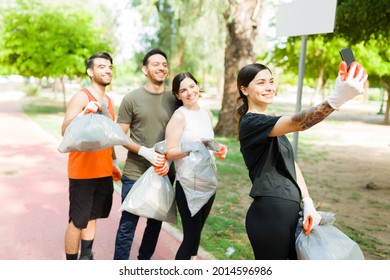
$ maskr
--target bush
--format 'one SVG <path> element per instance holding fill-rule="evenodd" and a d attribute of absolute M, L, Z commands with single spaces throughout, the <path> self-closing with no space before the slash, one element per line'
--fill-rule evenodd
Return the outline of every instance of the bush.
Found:
<path fill-rule="evenodd" d="M 40 92 L 41 88 L 39 86 L 28 84 L 23 87 L 23 91 L 26 95 L 27 96 L 38 96 Z"/>

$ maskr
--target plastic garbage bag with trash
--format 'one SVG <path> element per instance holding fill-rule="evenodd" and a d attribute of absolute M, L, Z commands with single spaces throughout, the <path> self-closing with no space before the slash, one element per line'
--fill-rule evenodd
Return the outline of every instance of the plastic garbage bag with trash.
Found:
<path fill-rule="evenodd" d="M 150 166 L 147 170 L 135 183 L 125 198 L 120 208 L 120 211 L 126 211 L 139 216 L 150 218 L 175 224 L 177 223 L 177 216 L 174 190 L 167 176 L 161 176 L 154 171 L 154 166 Z"/>
<path fill-rule="evenodd" d="M 218 184 L 216 173 L 216 167 L 214 159 L 204 144 L 200 142 L 181 142 L 181 148 L 183 152 L 185 151 L 189 153 L 188 156 L 183 159 L 183 163 L 175 170 L 179 173 L 180 179 L 180 183 L 182 186 L 188 203 L 188 207 L 193 217 L 207 202 L 216 192 Z"/>
<path fill-rule="evenodd" d="M 144 173 L 134 184 L 122 203 L 120 207 L 120 211 L 126 211 L 139 216 L 150 218 L 174 224 L 177 224 L 177 214 L 174 190 L 169 180 L 168 176 L 161 176 L 154 171 L 154 166 L 150 166 Z M 162 141 L 155 144 L 154 147 L 155 151 L 165 155 L 166 149 L 165 141 Z"/>
<path fill-rule="evenodd" d="M 57 150 L 62 153 L 81 151 L 95 151 L 118 145 L 126 145 L 130 144 L 130 139 L 123 131 L 120 125 L 113 121 L 103 113 L 81 115 L 72 121 L 66 129 L 62 141 L 58 147 Z"/>
<path fill-rule="evenodd" d="M 306 236 L 303 226 L 303 219 L 302 214 L 299 219 L 296 234 L 296 247 L 297 255 L 299 260 L 364 260 L 364 256 L 358 244 L 345 234 L 333 225 L 335 220 L 334 213 L 330 212 L 324 212 L 318 211 L 322 218 L 320 225 L 314 227 L 310 234 Z"/>

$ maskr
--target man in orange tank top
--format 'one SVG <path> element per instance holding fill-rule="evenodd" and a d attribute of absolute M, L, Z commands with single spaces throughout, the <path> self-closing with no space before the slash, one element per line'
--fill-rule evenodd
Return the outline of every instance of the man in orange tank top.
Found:
<path fill-rule="evenodd" d="M 67 260 L 77 260 L 81 241 L 80 260 L 93 260 L 92 247 L 96 231 L 96 219 L 101 218 L 107 218 L 110 212 L 112 206 L 113 192 L 113 180 L 120 180 L 121 175 L 120 170 L 117 164 L 114 147 L 110 147 L 102 150 L 87 152 L 70 152 L 68 163 L 69 191 L 69 221 L 65 235 L 65 251 Z M 111 82 L 113 73 L 112 68 L 112 58 L 107 52 L 100 52 L 91 56 L 86 63 L 87 73 L 91 81 L 91 85 L 81 90 L 74 95 L 69 102 L 62 126 L 62 135 L 64 135 L 66 129 L 71 122 L 76 118 L 84 114 L 95 113 L 105 107 L 108 112 L 108 117 L 115 121 L 115 114 L 113 101 L 105 93 L 105 89 Z"/>

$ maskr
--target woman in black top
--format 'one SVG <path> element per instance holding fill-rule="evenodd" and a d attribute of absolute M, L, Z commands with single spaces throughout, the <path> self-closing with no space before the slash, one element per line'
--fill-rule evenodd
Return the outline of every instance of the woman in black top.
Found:
<path fill-rule="evenodd" d="M 240 149 L 247 167 L 252 184 L 250 195 L 253 199 L 246 216 L 246 230 L 256 259 L 297 259 L 295 248 L 295 232 L 302 204 L 305 231 L 309 234 L 313 227 L 320 223 L 321 217 L 316 210 L 299 167 L 295 161 L 292 147 L 285 134 L 293 132 L 306 130 L 324 119 L 342 104 L 363 92 L 363 86 L 367 78 L 367 74 L 361 65 L 355 62 L 348 71 L 345 62 L 341 62 L 334 93 L 323 103 L 300 112 L 291 117 L 285 116 L 272 116 L 267 114 L 267 106 L 273 102 L 276 91 L 272 74 L 269 68 L 261 64 L 251 64 L 242 68 L 238 74 L 237 85 L 240 96 L 237 101 L 240 105 L 236 112 L 239 119 L 239 133 Z"/>

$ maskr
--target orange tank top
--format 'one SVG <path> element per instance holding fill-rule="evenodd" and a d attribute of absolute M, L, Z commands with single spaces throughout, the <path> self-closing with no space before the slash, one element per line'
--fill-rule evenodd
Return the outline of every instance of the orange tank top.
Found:
<path fill-rule="evenodd" d="M 112 176 L 112 148 L 108 148 L 96 151 L 88 152 L 70 152 L 68 162 L 68 177 L 72 179 L 83 179 L 100 178 L 105 177 Z M 108 104 L 107 108 L 111 116 L 111 120 L 115 120 L 115 112 L 113 104 L 110 98 L 107 95 Z M 95 97 L 85 88 L 81 90 L 86 93 L 90 101 L 97 101 Z"/>

